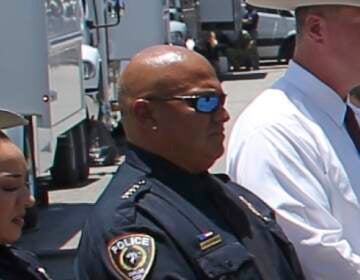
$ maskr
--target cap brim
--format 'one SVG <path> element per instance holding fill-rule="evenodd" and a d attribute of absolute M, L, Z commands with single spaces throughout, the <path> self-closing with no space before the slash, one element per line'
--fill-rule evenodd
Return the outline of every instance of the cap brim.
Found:
<path fill-rule="evenodd" d="M 20 115 L 11 111 L 7 110 L 0 109 L 0 129 L 5 129 L 14 127 L 19 126 L 23 126 L 28 124 L 28 121 Z"/>
<path fill-rule="evenodd" d="M 247 0 L 248 3 L 254 6 L 255 6 L 278 9 L 285 10 L 294 10 L 299 7 L 311 6 L 324 5 L 336 5 L 351 6 L 360 7 L 360 0 L 352 0 L 348 1 L 344 0 Z"/>

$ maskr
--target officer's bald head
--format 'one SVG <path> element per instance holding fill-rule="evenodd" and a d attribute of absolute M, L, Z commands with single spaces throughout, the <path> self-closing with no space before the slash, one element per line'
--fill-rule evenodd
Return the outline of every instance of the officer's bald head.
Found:
<path fill-rule="evenodd" d="M 160 45 L 145 49 L 133 57 L 121 77 L 120 81 L 121 89 L 119 104 L 122 111 L 122 121 L 127 139 L 130 143 L 163 157 L 182 167 L 194 171 L 204 171 L 219 155 L 223 150 L 222 138 L 220 137 L 203 145 L 195 142 L 192 138 L 198 136 L 206 142 L 207 136 L 212 130 L 219 130 L 228 117 L 224 109 L 219 110 L 219 114 L 214 114 L 219 118 L 215 118 L 213 114 L 200 114 L 186 101 L 180 101 L 178 96 L 187 96 L 210 91 L 220 94 L 223 92 L 219 81 L 213 68 L 205 58 L 199 54 L 182 47 Z M 202 149 L 203 155 L 194 159 L 195 152 L 199 154 Z M 208 149 L 204 149 L 205 146 L 212 146 Z"/>
<path fill-rule="evenodd" d="M 154 96 L 171 96 L 177 94 L 190 83 L 198 79 L 200 75 L 208 75 L 209 71 L 216 79 L 216 74 L 212 67 L 203 56 L 195 52 L 182 47 L 166 45 L 157 45 L 143 50 L 136 54 L 131 60 L 121 75 L 119 81 L 119 103 L 121 110 L 124 127 L 127 134 L 133 129 L 134 124 L 128 125 L 133 119 L 133 107 L 135 101 L 141 97 Z"/>
<path fill-rule="evenodd" d="M 196 65 L 207 66 L 210 72 L 214 70 L 204 57 L 194 52 L 182 47 L 163 45 L 159 45 L 144 49 L 134 56 L 122 74 L 119 80 L 120 93 L 119 94 L 119 102 L 122 109 L 122 113 L 126 115 L 131 109 L 131 104 L 135 99 L 152 95 L 171 95 L 171 91 L 179 87 L 181 82 L 190 78 L 192 71 L 196 76 L 197 69 Z"/>

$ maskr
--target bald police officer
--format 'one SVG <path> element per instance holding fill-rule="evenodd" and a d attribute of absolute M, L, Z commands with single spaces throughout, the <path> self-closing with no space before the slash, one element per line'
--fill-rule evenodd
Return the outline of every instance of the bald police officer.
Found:
<path fill-rule="evenodd" d="M 276 223 L 272 211 L 255 196 L 231 182 L 225 175 L 214 176 L 208 173 L 208 168 L 224 153 L 224 123 L 230 119 L 224 107 L 226 96 L 212 67 L 201 55 L 180 47 L 160 45 L 143 50 L 132 59 L 120 78 L 121 93 L 119 101 L 122 107 L 123 125 L 129 142 L 125 161 L 120 167 L 109 185 L 97 203 L 84 228 L 79 250 L 77 265 L 78 279 L 188 279 L 304 279 L 292 247 Z"/>

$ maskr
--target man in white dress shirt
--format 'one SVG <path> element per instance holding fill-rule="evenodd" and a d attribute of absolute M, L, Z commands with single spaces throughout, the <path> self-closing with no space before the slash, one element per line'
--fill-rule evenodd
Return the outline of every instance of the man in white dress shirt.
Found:
<path fill-rule="evenodd" d="M 360 279 L 360 157 L 354 141 L 350 136 L 345 126 L 346 104 L 348 94 L 354 87 L 360 85 L 360 0 L 248 0 L 251 5 L 290 10 L 295 10 L 297 23 L 297 42 L 294 56 L 285 75 L 270 88 L 260 95 L 239 117 L 233 129 L 229 144 L 227 158 L 227 169 L 233 179 L 255 193 L 276 210 L 277 219 L 289 238 L 294 243 L 307 279 L 346 280 Z"/>

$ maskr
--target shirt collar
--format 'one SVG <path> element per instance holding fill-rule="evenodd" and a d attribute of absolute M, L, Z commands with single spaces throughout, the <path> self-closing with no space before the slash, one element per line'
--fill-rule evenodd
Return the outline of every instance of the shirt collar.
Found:
<path fill-rule="evenodd" d="M 291 60 L 289 64 L 288 70 L 285 75 L 285 79 L 290 83 L 297 87 L 306 97 L 313 102 L 313 104 L 326 114 L 330 116 L 339 126 L 343 125 L 345 115 L 346 111 L 346 105 L 337 93 L 313 74 L 297 63 L 295 61 Z M 296 80 L 296 84 L 292 82 Z"/>

